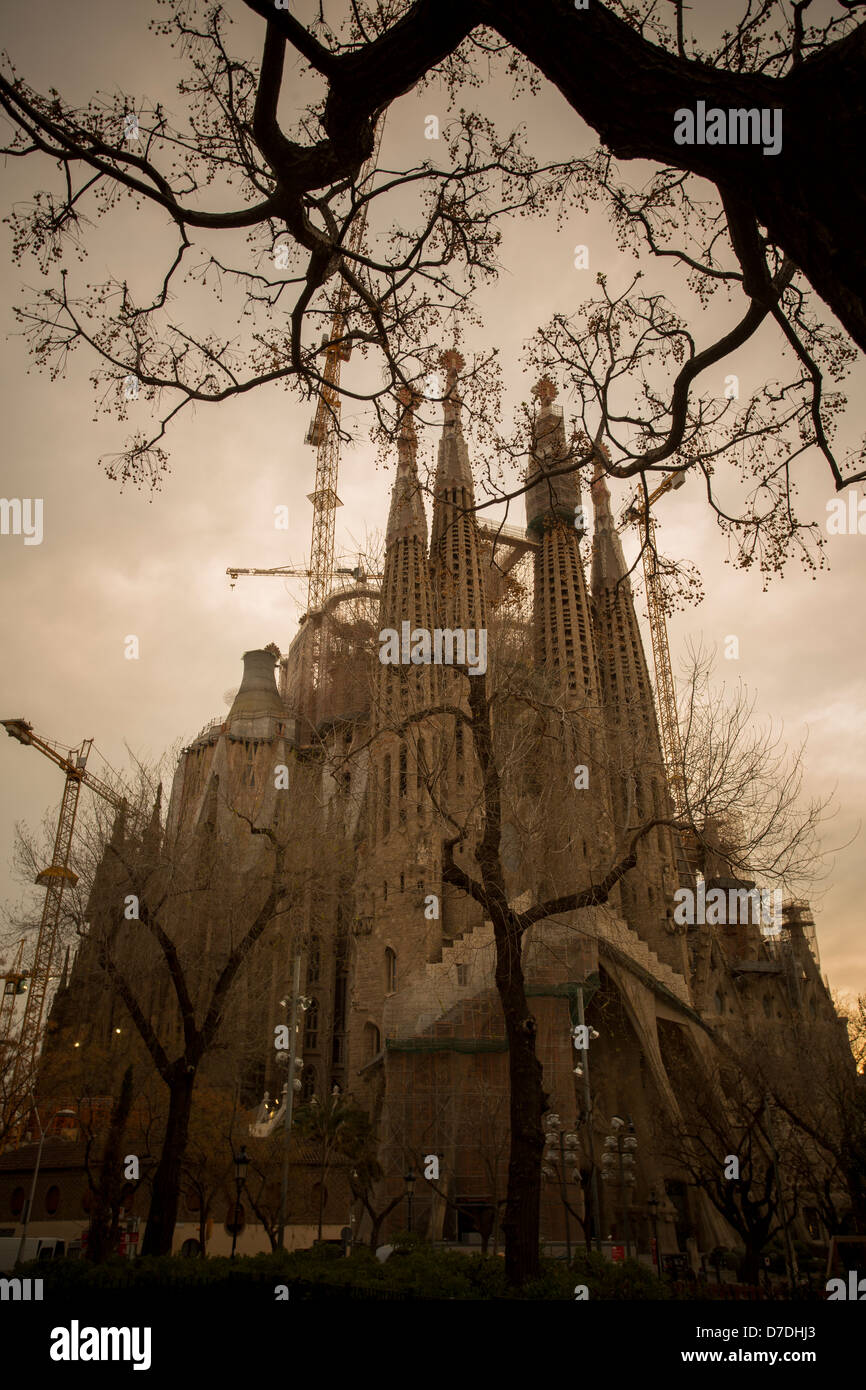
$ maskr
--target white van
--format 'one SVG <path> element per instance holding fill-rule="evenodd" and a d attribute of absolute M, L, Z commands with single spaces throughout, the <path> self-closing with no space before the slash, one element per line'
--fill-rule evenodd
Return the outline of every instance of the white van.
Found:
<path fill-rule="evenodd" d="M 21 1258 L 22 1262 L 37 1261 L 46 1261 L 63 1257 L 66 1253 L 66 1240 L 54 1237 L 25 1237 Z M 21 1242 L 20 1236 L 0 1237 L 0 1272 L 13 1269 L 18 1259 L 18 1253 Z"/>

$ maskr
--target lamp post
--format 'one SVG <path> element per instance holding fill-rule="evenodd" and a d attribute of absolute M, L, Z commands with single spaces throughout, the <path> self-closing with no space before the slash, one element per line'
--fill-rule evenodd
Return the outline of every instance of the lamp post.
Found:
<path fill-rule="evenodd" d="M 656 1259 L 655 1259 L 657 1275 L 660 1277 L 661 1272 L 660 1263 L 660 1249 L 658 1237 L 658 1212 L 660 1205 L 660 1200 L 653 1188 L 647 1200 L 647 1205 L 649 1209 L 653 1232 Z"/>
<path fill-rule="evenodd" d="M 571 1210 L 566 1191 L 566 1163 L 570 1162 L 573 1166 L 569 1176 L 571 1181 L 580 1181 L 580 1175 L 577 1167 L 579 1139 L 575 1132 L 565 1132 L 559 1116 L 553 1112 L 546 1116 L 546 1131 L 545 1148 L 542 1159 L 542 1175 L 546 1178 L 558 1178 L 561 1198 L 565 1214 L 565 1224 L 567 1259 L 570 1265 L 572 1255 L 569 1216 Z"/>
<path fill-rule="evenodd" d="M 281 1001 L 289 1006 L 289 1048 L 288 1069 L 284 1097 L 284 1113 L 283 1117 L 284 1133 L 280 1212 L 278 1236 L 278 1245 L 285 1249 L 285 1230 L 287 1217 L 289 1156 L 294 1094 L 301 1089 L 301 1080 L 295 1076 L 295 1070 L 304 1064 L 297 1054 L 298 1009 L 305 1012 L 311 1001 L 300 994 L 300 973 L 301 963 L 300 954 L 297 954 L 294 961 L 292 993 L 290 999 Z"/>
<path fill-rule="evenodd" d="M 597 1250 L 601 1252 L 601 1231 L 600 1208 L 597 1175 L 598 1171 L 594 1156 L 593 1107 L 590 1082 L 589 1048 L 580 1049 L 580 1060 L 574 1071 L 575 1076 L 583 1084 L 583 1099 L 584 1121 L 586 1125 L 586 1148 L 589 1160 L 589 1181 L 592 1217 L 592 1222 Z M 576 999 L 578 1024 L 582 1027 L 586 1026 L 584 1007 L 584 994 L 583 985 L 577 985 Z M 600 1034 L 593 1028 L 589 1028 L 589 1038 L 596 1040 Z"/>
<path fill-rule="evenodd" d="M 626 1122 L 622 1117 L 614 1115 L 611 1120 L 611 1129 L 604 1142 L 605 1151 L 602 1157 L 602 1180 L 609 1182 L 613 1179 L 618 1181 L 622 1206 L 627 1257 L 631 1257 L 631 1238 L 628 1208 L 627 1189 L 635 1185 L 635 1154 L 637 1142 L 633 1123 L 629 1117 L 627 1130 Z"/>
<path fill-rule="evenodd" d="M 246 1151 L 245 1146 L 242 1146 L 239 1153 L 234 1159 L 236 1191 L 236 1198 L 233 1225 L 233 1231 L 231 1259 L 235 1258 L 238 1229 L 238 1223 L 241 1193 L 246 1177 L 249 1161 Z"/>
<path fill-rule="evenodd" d="M 31 1214 L 40 1167 L 45 1133 L 38 1115 L 35 1098 L 31 1090 L 31 1098 L 33 1102 L 33 1110 L 40 1132 L 40 1140 L 32 1180 L 30 1194 L 25 1211 L 17 1258 L 17 1263 L 21 1262 L 25 1243 L 27 1228 Z"/>
<path fill-rule="evenodd" d="M 412 1228 L 413 1204 L 413 1199 L 416 1180 L 416 1176 L 410 1166 L 410 1168 L 404 1176 L 404 1182 L 406 1190 L 407 1202 L 407 1229 L 411 1234 Z"/>

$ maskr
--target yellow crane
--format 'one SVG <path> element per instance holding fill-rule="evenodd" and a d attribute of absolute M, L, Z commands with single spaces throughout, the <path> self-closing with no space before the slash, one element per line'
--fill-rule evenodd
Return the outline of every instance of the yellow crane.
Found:
<path fill-rule="evenodd" d="M 334 569 L 335 510 L 342 505 L 337 494 L 340 448 L 341 397 L 339 388 L 342 363 L 351 356 L 351 345 L 345 339 L 351 290 L 342 277 L 334 299 L 330 334 L 322 338 L 325 357 L 315 413 L 304 440 L 317 449 L 315 488 L 308 496 L 313 505 L 310 569 L 299 569 L 289 566 L 269 569 L 230 567 L 226 570 L 233 588 L 238 576 L 307 576 L 308 582 L 307 618 L 315 614 L 311 626 L 306 678 L 311 691 L 318 689 L 326 662 L 329 636 L 324 619 L 324 607 L 335 573 L 351 574 L 360 586 L 368 578 L 381 578 L 366 575 L 360 561 L 357 569 Z M 343 249 L 345 253 L 358 254 L 366 229 L 368 202 L 364 203 L 352 223 Z M 384 125 L 384 117 L 378 122 L 373 149 L 359 176 L 358 186 L 362 187 L 371 178 L 377 164 Z"/>
<path fill-rule="evenodd" d="M 0 997 L 0 1048 L 4 1048 L 7 1043 L 13 1019 L 16 999 L 27 991 L 27 983 L 31 972 L 22 969 L 24 949 L 26 938 L 20 938 L 12 968 L 0 976 L 4 983 L 3 993 Z"/>
<path fill-rule="evenodd" d="M 341 399 L 339 389 L 342 363 L 350 358 L 351 345 L 343 341 L 346 328 L 346 317 L 351 291 L 342 277 L 335 298 L 330 334 L 326 339 L 325 361 L 315 415 L 308 429 L 305 442 L 317 448 L 315 491 L 308 496 L 313 505 L 313 515 L 308 600 L 308 612 L 321 608 L 327 595 L 333 568 L 335 511 L 341 504 L 336 491 L 339 465 Z M 346 253 L 358 254 L 365 231 L 369 203 L 365 202 L 351 226 L 345 246 Z M 371 177 L 377 162 L 385 122 L 383 117 L 378 123 L 373 150 L 360 175 L 359 188 Z"/>
<path fill-rule="evenodd" d="M 685 813 L 685 787 L 682 769 L 682 754 L 675 683 L 673 676 L 656 546 L 655 522 L 651 510 L 656 501 L 669 491 L 678 489 L 685 482 L 685 471 L 668 473 L 648 497 L 646 503 L 639 497 L 624 512 L 623 521 L 641 525 L 644 530 L 643 566 L 656 684 L 656 693 L 664 758 L 668 769 L 668 780 L 677 814 Z"/>
<path fill-rule="evenodd" d="M 232 589 L 239 577 L 310 577 L 312 573 L 311 569 L 288 566 L 279 566 L 271 568 L 260 568 L 228 567 L 225 573 L 230 577 Z M 354 567 L 338 567 L 331 571 L 331 575 L 349 575 L 360 585 L 370 579 L 381 579 L 381 574 L 370 574 L 364 567 L 360 555 L 358 565 Z"/>
<path fill-rule="evenodd" d="M 46 889 L 22 1024 L 18 1042 L 11 1084 L 13 1098 L 29 1088 L 24 1084 L 33 1075 L 41 1041 L 43 1018 L 50 982 L 63 894 L 66 885 L 74 886 L 79 879 L 68 865 L 81 787 L 85 785 L 118 810 L 126 810 L 126 799 L 86 769 L 94 739 L 87 739 L 75 750 L 36 734 L 25 719 L 0 720 L 8 735 L 24 745 L 36 748 L 64 772 L 65 779 L 51 864 L 37 875 L 36 883 Z"/>

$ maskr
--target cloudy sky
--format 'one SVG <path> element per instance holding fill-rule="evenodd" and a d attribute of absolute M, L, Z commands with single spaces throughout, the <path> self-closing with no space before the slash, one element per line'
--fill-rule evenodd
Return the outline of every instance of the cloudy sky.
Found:
<path fill-rule="evenodd" d="M 44 541 L 30 547 L 18 536 L 0 536 L 2 659 L 0 666 L 0 717 L 25 716 L 39 732 L 72 746 L 93 735 L 100 753 L 118 770 L 127 765 L 126 744 L 141 758 L 152 759 L 226 709 L 223 696 L 239 683 L 242 651 L 274 641 L 285 651 L 296 629 L 305 591 L 302 581 L 243 580 L 231 591 L 226 566 L 304 564 L 309 552 L 315 454 L 303 441 L 311 410 L 275 386 L 182 417 L 168 439 L 173 468 L 159 494 L 120 491 L 97 461 L 121 448 L 129 428 L 95 411 L 85 352 L 73 354 L 65 377 L 53 383 L 33 368 L 10 311 L 39 280 L 35 265 L 10 266 L 8 228 L 1 228 L 5 240 L 0 314 L 4 409 L 2 497 L 44 498 Z M 866 800 L 866 709 L 861 604 L 866 536 L 830 537 L 829 569 L 813 577 L 794 566 L 764 594 L 760 576 L 725 564 L 728 552 L 693 480 L 662 504 L 659 539 L 665 553 L 699 564 L 707 593 L 703 604 L 671 619 L 670 636 L 675 670 L 691 639 L 719 648 L 718 680 L 743 681 L 794 746 L 807 730 L 806 786 L 817 797 L 835 789 L 836 816 L 826 829 L 827 848 L 845 845 L 828 860 L 829 877 L 814 898 L 823 967 L 834 990 L 866 990 L 860 904 L 866 883 L 863 833 L 858 833 Z M 630 281 L 636 263 L 620 254 L 599 209 L 560 226 L 552 219 L 517 219 L 505 228 L 500 282 L 480 295 L 481 325 L 466 332 L 467 351 L 501 350 L 507 415 L 529 394 L 520 356 L 527 337 L 555 311 L 571 314 L 595 292 L 594 273 L 606 271 L 613 293 Z M 97 90 L 162 98 L 170 109 L 181 68 L 165 43 L 148 32 L 143 0 L 130 9 L 102 0 L 46 0 L 6 16 L 4 42 L 20 73 L 41 91 L 53 86 L 82 104 Z M 35 824 L 60 801 L 61 773 L 36 753 L 4 740 L 0 747 L 0 902 L 21 897 L 9 871 L 15 821 Z M 348 555 L 385 521 L 391 471 L 377 466 L 363 409 L 346 408 L 357 442 L 341 454 L 337 552 Z M 95 283 L 112 273 L 146 282 L 171 239 L 164 218 L 124 207 L 88 236 L 89 260 L 69 273 Z M 550 159 L 590 151 L 595 138 L 554 90 L 520 96 L 497 77 L 482 99 L 502 120 L 525 123 L 530 145 Z M 429 91 L 403 98 L 388 117 L 381 159 L 393 169 L 432 156 L 424 139 L 425 115 L 448 117 L 444 99 Z M 690 320 L 700 346 L 740 318 L 740 303 L 721 303 L 705 314 L 652 266 L 653 285 L 665 288 Z M 774 337 L 767 332 L 722 367 L 739 375 L 741 397 L 778 372 Z M 827 473 L 810 457 L 798 474 L 801 515 L 823 521 L 831 492 Z M 57 178 L 48 168 L 18 161 L 4 169 L 4 202 L 24 200 Z M 237 5 L 236 50 L 257 55 L 261 25 Z M 861 373 L 840 436 L 852 444 L 863 424 Z M 590 269 L 574 269 L 574 245 L 589 246 Z M 274 530 L 274 507 L 289 506 L 289 531 Z M 125 638 L 139 637 L 140 660 L 124 659 Z M 725 638 L 739 638 L 739 660 L 723 660 Z M 420 444 L 427 458 L 435 447 L 436 432 L 428 428 Z M 302 92 L 290 68 L 287 101 Z"/>

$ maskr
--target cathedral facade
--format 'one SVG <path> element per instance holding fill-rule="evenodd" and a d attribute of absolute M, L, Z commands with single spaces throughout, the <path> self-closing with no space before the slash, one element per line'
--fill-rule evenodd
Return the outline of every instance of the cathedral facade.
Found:
<path fill-rule="evenodd" d="M 116 826 L 113 868 L 106 862 L 91 899 L 91 934 L 134 963 L 146 1013 L 167 1047 L 180 1041 L 182 1024 L 163 960 L 119 917 L 133 880 L 162 885 L 165 919 L 200 1007 L 265 891 L 276 843 L 285 846 L 290 905 L 274 917 L 242 968 L 226 1008 L 223 1050 L 202 1069 L 217 1085 L 236 1086 L 260 1136 L 280 1132 L 289 1081 L 274 1031 L 287 1021 L 296 958 L 307 1008 L 298 1037 L 298 1100 L 348 1093 L 375 1120 L 379 1141 L 381 1207 L 415 1175 L 412 1224 L 430 1239 L 494 1240 L 503 1209 L 508 1159 L 508 1059 L 491 926 L 479 901 L 442 879 L 444 846 L 469 876 L 479 877 L 474 852 L 490 809 L 473 727 L 471 683 L 483 682 L 501 793 L 500 858 L 510 904 L 546 902 L 602 882 L 642 823 L 675 819 L 647 662 L 600 453 L 589 481 L 590 519 L 551 382 L 540 381 L 528 455 L 525 530 L 481 522 L 461 418 L 459 353 L 443 356 L 448 382 L 429 526 L 418 469 L 414 401 L 404 396 L 381 585 L 372 588 L 363 575 L 305 618 L 286 656 L 275 647 L 245 653 L 243 681 L 226 717 L 207 726 L 180 755 L 165 817 L 158 804 L 144 836 Z M 670 1136 L 684 1127 L 683 1087 L 716 1084 L 724 1041 L 747 1029 L 785 1030 L 804 1017 L 836 1027 L 835 1012 L 820 974 L 803 905 L 786 904 L 783 927 L 770 936 L 760 922 L 677 923 L 673 905 L 678 888 L 725 880 L 725 865 L 660 823 L 637 842 L 633 865 L 598 906 L 549 914 L 524 935 L 523 965 L 551 1117 L 544 1167 L 542 1234 L 688 1256 L 737 1243 L 719 1213 L 678 1167 Z M 54 1008 L 46 1056 L 88 1037 L 108 1043 L 126 1013 L 99 975 L 96 946 L 85 939 Z M 406 1227 L 407 1208 L 397 1204 L 382 1233 Z"/>

